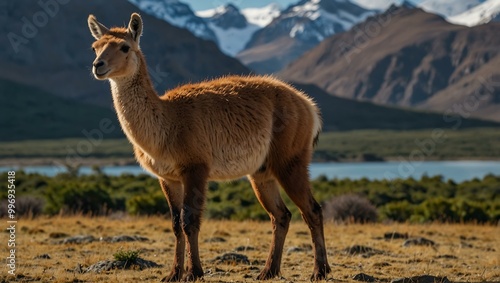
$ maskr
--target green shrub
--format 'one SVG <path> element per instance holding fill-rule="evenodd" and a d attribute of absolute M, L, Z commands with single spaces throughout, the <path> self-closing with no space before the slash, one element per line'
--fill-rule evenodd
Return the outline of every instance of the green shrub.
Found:
<path fill-rule="evenodd" d="M 168 203 L 165 197 L 161 191 L 151 194 L 143 194 L 137 195 L 132 197 L 126 202 L 127 212 L 134 215 L 148 215 L 167 214 L 169 211 Z"/>
<path fill-rule="evenodd" d="M 460 222 L 475 222 L 482 223 L 486 222 L 490 220 L 490 218 L 484 205 L 478 203 L 465 201 L 466 200 L 458 200 L 452 203 L 452 210 L 455 214 L 457 218 Z"/>
<path fill-rule="evenodd" d="M 84 185 L 83 187 L 68 185 L 61 188 L 53 187 L 48 190 L 46 197 L 47 203 L 46 208 L 46 212 L 50 214 L 55 214 L 59 213 L 68 214 L 74 214 L 78 213 L 94 215 L 102 215 L 107 213 L 113 209 L 113 202 L 108 192 L 98 187 Z"/>
<path fill-rule="evenodd" d="M 117 261 L 122 261 L 126 262 L 131 263 L 135 262 L 138 258 L 140 253 L 140 251 L 136 250 L 131 250 L 125 251 L 121 249 L 119 251 L 113 254 L 114 259 Z"/>
<path fill-rule="evenodd" d="M 432 221 L 445 222 L 456 222 L 460 220 L 452 208 L 452 201 L 441 198 L 433 198 L 425 201 L 417 207 L 413 216 L 413 220 L 418 220 L 418 222 L 428 222 Z"/>
<path fill-rule="evenodd" d="M 415 207 L 412 204 L 405 200 L 405 201 L 392 202 L 387 204 L 380 208 L 380 214 L 382 219 L 385 219 L 400 222 L 404 222 L 409 220 L 414 212 Z"/>

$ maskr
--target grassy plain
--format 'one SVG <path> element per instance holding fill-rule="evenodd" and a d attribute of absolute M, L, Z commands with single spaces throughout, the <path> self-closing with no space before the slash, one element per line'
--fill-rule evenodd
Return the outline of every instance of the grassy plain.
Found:
<path fill-rule="evenodd" d="M 174 243 L 174 236 L 170 228 L 170 220 L 158 217 L 100 217 L 96 218 L 82 217 L 61 217 L 43 218 L 21 220 L 17 223 L 16 238 L 17 269 L 15 277 L 8 276 L 6 264 L 2 266 L 1 282 L 157 282 L 169 273 L 172 262 Z M 396 278 L 428 274 L 436 276 L 445 276 L 453 282 L 500 282 L 500 227 L 494 226 L 436 224 L 420 225 L 398 224 L 342 225 L 327 223 L 325 229 L 329 258 L 333 271 L 326 281 L 351 282 L 353 276 L 361 272 L 374 276 L 384 283 Z M 254 222 L 214 221 L 210 220 L 203 223 L 200 238 L 200 246 L 202 262 L 206 274 L 204 278 L 205 282 L 253 282 L 266 259 L 271 237 L 271 226 L 269 222 Z M 308 282 L 312 270 L 313 256 L 310 250 L 310 239 L 307 227 L 302 221 L 292 222 L 285 246 L 282 268 L 282 277 L 269 282 Z M 85 267 L 100 261 L 113 259 L 113 254 L 119 250 L 140 250 L 140 257 L 164 265 L 163 267 L 140 270 L 115 270 L 99 274 L 93 273 L 75 273 L 74 269 L 79 264 Z M 85 244 L 54 244 L 56 232 L 71 235 L 92 235 L 97 238 L 120 235 L 139 235 L 149 238 L 144 242 L 105 243 L 97 241 Z M 436 247 L 422 246 L 402 247 L 403 239 L 384 240 L 383 235 L 387 232 L 407 233 L 411 236 L 425 237 L 436 242 Z M 214 262 L 215 257 L 232 251 L 241 246 L 254 247 L 238 253 L 248 256 L 251 264 L 219 264 Z M 343 250 L 354 245 L 362 245 L 383 251 L 382 253 L 367 257 L 346 254 Z M 227 242 L 207 242 L 212 237 L 220 237 Z M 7 245 L 2 248 L 2 257 L 7 257 Z M 299 252 L 286 252 L 293 247 L 300 247 Z M 49 259 L 35 258 L 48 253 Z"/>
<path fill-rule="evenodd" d="M 494 160 L 500 159 L 500 130 L 493 128 L 476 128 L 457 131 L 447 129 L 435 129 L 404 131 L 380 130 L 361 130 L 337 132 L 326 132 L 321 135 L 315 154 L 315 161 L 332 160 L 350 161 L 355 160 L 363 160 L 363 156 L 369 155 L 384 159 L 396 159 L 400 157 L 408 158 L 413 151 L 422 151 L 426 160 L 458 160 L 462 159 L 479 160 L 487 159 Z M 10 142 L 0 142 L 0 165 L 24 165 L 43 164 L 50 165 L 56 162 L 62 163 L 75 160 L 81 164 L 112 164 L 135 163 L 133 158 L 131 144 L 125 139 L 107 139 L 100 141 L 77 139 L 63 139 L 59 140 L 33 140 Z M 442 131 L 438 139 L 433 131 Z"/>

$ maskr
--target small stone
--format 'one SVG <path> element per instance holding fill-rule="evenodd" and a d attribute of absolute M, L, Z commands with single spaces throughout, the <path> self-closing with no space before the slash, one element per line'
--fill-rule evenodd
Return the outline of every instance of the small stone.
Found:
<path fill-rule="evenodd" d="M 450 281 L 446 278 L 448 277 L 437 277 L 429 275 L 423 275 L 419 276 L 410 277 L 395 279 L 390 282 L 392 283 L 450 283 Z"/>
<path fill-rule="evenodd" d="M 80 235 L 78 236 L 70 237 L 60 240 L 55 243 L 59 244 L 77 244 L 90 243 L 96 240 L 93 236 L 89 235 Z"/>
<path fill-rule="evenodd" d="M 463 248 L 473 248 L 473 245 L 463 241 L 460 242 L 460 247 Z"/>
<path fill-rule="evenodd" d="M 224 238 L 220 237 L 213 237 L 211 238 L 205 239 L 204 242 L 207 243 L 215 243 L 226 242 L 226 240 Z"/>
<path fill-rule="evenodd" d="M 384 234 L 384 239 L 390 240 L 395 239 L 408 239 L 408 233 L 390 232 Z"/>
<path fill-rule="evenodd" d="M 65 233 L 61 232 L 53 232 L 49 234 L 49 238 L 56 239 L 69 237 L 69 235 Z"/>
<path fill-rule="evenodd" d="M 118 235 L 120 236 L 108 237 L 101 237 L 99 240 L 103 242 L 117 243 L 118 242 L 127 242 L 142 241 L 146 241 L 150 240 L 148 238 L 136 235 L 135 236 L 123 235 Z"/>
<path fill-rule="evenodd" d="M 377 279 L 375 277 L 368 275 L 364 273 L 360 273 L 353 276 L 353 280 L 365 282 L 375 282 Z"/>
<path fill-rule="evenodd" d="M 160 267 L 163 266 L 152 261 L 141 259 L 143 258 L 136 258 L 133 262 L 127 261 L 106 260 L 100 261 L 90 266 L 83 271 L 86 273 L 91 272 L 100 273 L 104 271 L 107 271 L 115 269 L 128 269 L 137 268 L 141 270 L 148 268 Z"/>
<path fill-rule="evenodd" d="M 370 257 L 377 254 L 383 254 L 384 252 L 380 250 L 374 249 L 370 247 L 359 245 L 353 245 L 353 246 L 345 248 L 343 251 L 345 253 L 349 255 L 361 255 L 364 257 Z"/>
<path fill-rule="evenodd" d="M 413 238 L 406 240 L 403 244 L 405 247 L 414 245 L 427 246 L 434 246 L 436 245 L 435 242 L 426 238 L 420 237 L 416 238 Z"/>
<path fill-rule="evenodd" d="M 308 251 L 304 248 L 298 247 L 293 246 L 295 247 L 291 247 L 287 249 L 287 254 L 300 252 L 304 252 Z"/>
<path fill-rule="evenodd" d="M 446 255 L 439 255 L 435 257 L 438 259 L 457 259 L 458 257 L 453 255 L 449 255 L 445 254 Z"/>
<path fill-rule="evenodd" d="M 236 263 L 237 264 L 239 263 L 250 264 L 250 262 L 247 256 L 241 254 L 233 253 L 226 253 L 221 256 L 217 256 L 214 260 L 215 262 L 220 263 L 228 264 L 232 264 Z"/>
<path fill-rule="evenodd" d="M 235 251 L 239 252 L 244 251 L 251 251 L 255 250 L 255 247 L 251 246 L 239 246 L 235 248 Z"/>
<path fill-rule="evenodd" d="M 48 254 L 42 254 L 35 256 L 34 259 L 51 259 L 50 255 Z"/>

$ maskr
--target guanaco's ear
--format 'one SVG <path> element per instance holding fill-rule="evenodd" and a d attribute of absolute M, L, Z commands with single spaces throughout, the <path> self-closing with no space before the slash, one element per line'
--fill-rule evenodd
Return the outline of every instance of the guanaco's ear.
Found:
<path fill-rule="evenodd" d="M 96 17 L 93 15 L 89 15 L 88 20 L 88 25 L 91 33 L 94 38 L 98 40 L 105 34 L 109 32 L 109 29 L 97 21 Z"/>
<path fill-rule="evenodd" d="M 136 13 L 133 13 L 131 16 L 128 28 L 128 31 L 131 35 L 134 40 L 139 44 L 139 40 L 142 33 L 143 24 L 142 23 L 142 19 L 140 15 Z"/>

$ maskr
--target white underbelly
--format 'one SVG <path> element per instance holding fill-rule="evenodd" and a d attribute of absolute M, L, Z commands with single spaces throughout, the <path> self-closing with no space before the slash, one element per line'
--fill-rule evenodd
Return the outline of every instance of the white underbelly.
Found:
<path fill-rule="evenodd" d="M 228 180 L 240 178 L 247 175 L 255 173 L 263 164 L 265 162 L 269 149 L 269 145 L 263 144 L 257 147 L 249 148 L 243 145 L 238 148 L 227 149 L 221 152 L 214 154 L 213 162 L 210 169 L 209 178 L 211 180 Z"/>

